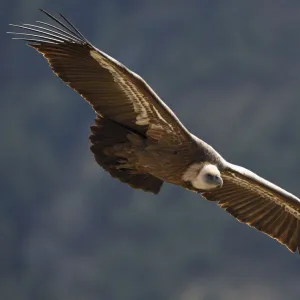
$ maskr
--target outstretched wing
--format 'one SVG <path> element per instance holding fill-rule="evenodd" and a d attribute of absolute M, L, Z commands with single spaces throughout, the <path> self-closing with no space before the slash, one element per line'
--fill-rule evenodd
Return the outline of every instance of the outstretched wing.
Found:
<path fill-rule="evenodd" d="M 174 114 L 142 78 L 108 55 L 94 47 L 63 15 L 60 20 L 41 10 L 57 24 L 54 25 L 38 21 L 38 25 L 25 24 L 21 25 L 12 25 L 29 31 L 29 33 L 12 33 L 17 35 L 16 39 L 22 39 L 28 41 L 30 45 L 44 56 L 57 76 L 89 102 L 97 114 L 114 121 L 142 135 L 171 144 L 180 144 L 192 138 L 189 133 Z"/>
<path fill-rule="evenodd" d="M 209 200 L 218 201 L 218 205 L 223 208 L 241 222 L 249 225 L 277 240 L 288 248 L 292 252 L 300 251 L 300 199 L 244 168 L 228 163 L 226 169 L 222 172 L 222 176 L 224 183 L 222 188 L 209 192 L 203 193 L 203 196 Z"/>

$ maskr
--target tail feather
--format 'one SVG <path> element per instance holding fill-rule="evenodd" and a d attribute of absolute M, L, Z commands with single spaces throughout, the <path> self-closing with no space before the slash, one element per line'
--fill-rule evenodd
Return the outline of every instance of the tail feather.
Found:
<path fill-rule="evenodd" d="M 128 136 L 131 132 L 128 128 L 109 120 L 98 116 L 95 121 L 95 125 L 91 126 L 91 131 L 90 140 L 92 144 L 91 149 L 98 164 L 111 174 L 111 176 L 118 179 L 136 189 L 143 189 L 141 190 L 152 192 L 156 194 L 158 193 L 163 183 L 163 181 L 149 174 L 143 173 L 136 169 L 134 165 L 130 165 L 130 163 L 124 163 L 124 158 L 114 154 L 109 151 L 106 151 L 107 149 L 117 145 L 121 145 L 129 142 Z"/>

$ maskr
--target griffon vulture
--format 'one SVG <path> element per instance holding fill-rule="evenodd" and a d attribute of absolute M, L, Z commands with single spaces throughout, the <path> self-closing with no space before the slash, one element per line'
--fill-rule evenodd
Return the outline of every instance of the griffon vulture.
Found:
<path fill-rule="evenodd" d="M 69 86 L 80 94 L 92 107 L 96 114 L 95 124 L 91 128 L 91 149 L 98 164 L 114 177 L 136 189 L 156 193 L 160 191 L 163 182 L 168 182 L 202 194 L 204 198 L 215 202 L 238 220 L 265 233 L 280 242 L 293 252 L 300 251 L 300 200 L 295 196 L 246 169 L 228 162 L 210 146 L 189 132 L 175 115 L 143 79 L 116 60 L 95 47 L 61 14 L 59 19 L 42 10 L 56 25 L 38 21 L 37 25 L 26 24 L 13 26 L 28 30 L 29 33 L 17 33 L 15 38 L 24 40 L 44 56 L 55 74 Z"/>

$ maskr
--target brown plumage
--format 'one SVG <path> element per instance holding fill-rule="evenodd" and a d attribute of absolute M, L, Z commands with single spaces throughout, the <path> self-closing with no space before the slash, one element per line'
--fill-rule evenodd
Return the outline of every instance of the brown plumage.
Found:
<path fill-rule="evenodd" d="M 208 200 L 214 201 L 241 222 L 246 223 L 276 239 L 294 252 L 300 249 L 300 199 L 244 168 L 228 163 L 210 146 L 190 133 L 181 123 L 175 115 L 155 93 L 142 78 L 111 57 L 96 48 L 62 15 L 60 20 L 43 11 L 56 25 L 38 21 L 39 25 L 12 25 L 29 31 L 29 33 L 13 33 L 23 35 L 14 39 L 23 39 L 45 57 L 55 74 L 76 91 L 92 106 L 96 114 L 95 124 L 91 128 L 91 149 L 98 164 L 116 178 L 136 189 L 158 193 L 164 181 L 201 193 Z"/>

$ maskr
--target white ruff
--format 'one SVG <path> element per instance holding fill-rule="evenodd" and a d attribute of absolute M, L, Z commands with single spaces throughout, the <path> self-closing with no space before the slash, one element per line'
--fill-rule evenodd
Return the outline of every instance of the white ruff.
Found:
<path fill-rule="evenodd" d="M 189 166 L 189 167 L 183 175 L 182 178 L 184 181 L 188 181 L 192 182 L 197 176 L 199 174 L 200 170 L 203 166 L 203 163 L 195 163 Z"/>

